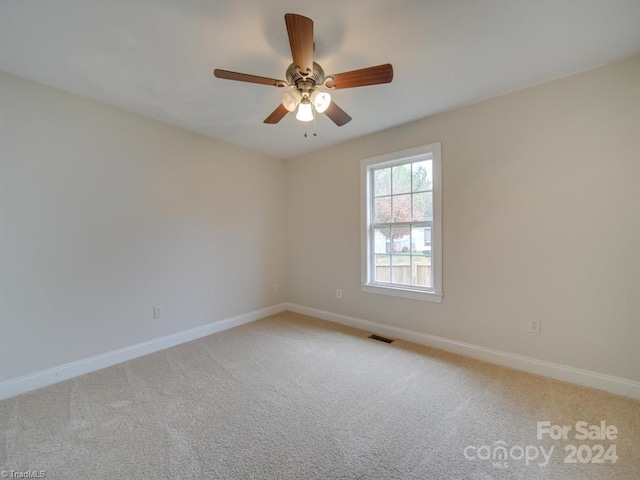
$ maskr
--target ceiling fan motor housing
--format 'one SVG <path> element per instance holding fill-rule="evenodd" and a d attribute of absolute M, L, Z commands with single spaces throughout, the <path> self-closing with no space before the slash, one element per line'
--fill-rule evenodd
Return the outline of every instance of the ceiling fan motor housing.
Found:
<path fill-rule="evenodd" d="M 324 81 L 325 77 L 324 71 L 320 65 L 313 61 L 313 69 L 312 73 L 306 76 L 301 75 L 294 62 L 289 66 L 286 72 L 286 77 L 289 84 L 294 85 L 306 97 L 314 90 L 317 85 L 321 85 Z"/>

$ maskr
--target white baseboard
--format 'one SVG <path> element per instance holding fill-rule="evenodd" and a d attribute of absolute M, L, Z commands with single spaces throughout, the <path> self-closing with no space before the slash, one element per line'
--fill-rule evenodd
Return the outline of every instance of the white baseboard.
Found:
<path fill-rule="evenodd" d="M 119 349 L 69 363 L 13 379 L 0 382 L 0 400 L 31 391 L 81 375 L 95 371 L 180 344 L 248 323 L 286 310 L 284 304 L 280 304 L 218 321 Z"/>
<path fill-rule="evenodd" d="M 287 310 L 323 319 L 329 321 L 401 339 L 532 373 L 629 397 L 640 400 L 640 382 L 630 380 L 505 352 L 375 322 L 291 303 L 283 303 L 233 317 L 91 357 L 12 379 L 0 382 L 0 400 L 34 390 L 180 344 L 251 322 Z"/>
<path fill-rule="evenodd" d="M 431 347 L 467 356 L 492 363 L 576 384 L 606 391 L 615 394 L 629 397 L 640 400 L 640 382 L 635 381 L 554 363 L 444 338 L 366 320 L 290 303 L 285 303 L 286 310 L 369 331 Z"/>

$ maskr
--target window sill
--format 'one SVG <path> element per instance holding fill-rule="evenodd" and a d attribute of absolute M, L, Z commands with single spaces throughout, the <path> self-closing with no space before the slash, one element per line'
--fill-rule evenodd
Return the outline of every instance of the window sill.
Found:
<path fill-rule="evenodd" d="M 362 291 L 366 293 L 371 293 L 391 296 L 429 302 L 442 303 L 443 295 L 439 293 L 435 293 L 418 290 L 414 290 L 406 288 L 401 288 L 386 286 L 367 284 L 362 284 L 361 287 Z"/>

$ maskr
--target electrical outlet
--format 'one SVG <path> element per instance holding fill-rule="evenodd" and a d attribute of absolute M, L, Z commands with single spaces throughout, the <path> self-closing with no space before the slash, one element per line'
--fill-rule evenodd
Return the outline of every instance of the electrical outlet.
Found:
<path fill-rule="evenodd" d="M 336 298 L 341 299 L 342 297 L 342 290 L 340 289 L 336 289 Z"/>
<path fill-rule="evenodd" d="M 162 306 L 154 306 L 153 311 L 153 318 L 159 318 L 163 317 L 163 310 Z"/>
<path fill-rule="evenodd" d="M 279 286 L 278 283 L 273 283 L 272 286 L 272 291 L 277 292 L 279 290 Z"/>
<path fill-rule="evenodd" d="M 540 320 L 534 320 L 529 320 L 529 330 L 528 328 L 529 333 L 540 334 L 541 332 L 541 324 Z"/>

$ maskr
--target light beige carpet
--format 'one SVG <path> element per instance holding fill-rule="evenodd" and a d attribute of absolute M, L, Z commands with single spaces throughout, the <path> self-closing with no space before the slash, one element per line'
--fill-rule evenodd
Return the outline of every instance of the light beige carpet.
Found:
<path fill-rule="evenodd" d="M 0 470 L 17 472 L 45 470 L 47 479 L 447 479 L 640 479 L 640 402 L 499 367 L 401 341 L 388 345 L 367 338 L 367 333 L 288 312 L 0 402 Z M 574 440 L 575 430 L 569 433 L 568 440 L 537 439 L 537 421 L 575 427 L 576 422 L 613 425 L 619 430 L 616 440 Z M 601 459 L 597 443 L 607 450 L 615 444 L 617 462 L 590 463 Z M 507 459 L 487 458 L 505 451 Z M 575 458 L 564 447 L 575 444 Z M 547 464 L 540 448 L 550 457 Z"/>

